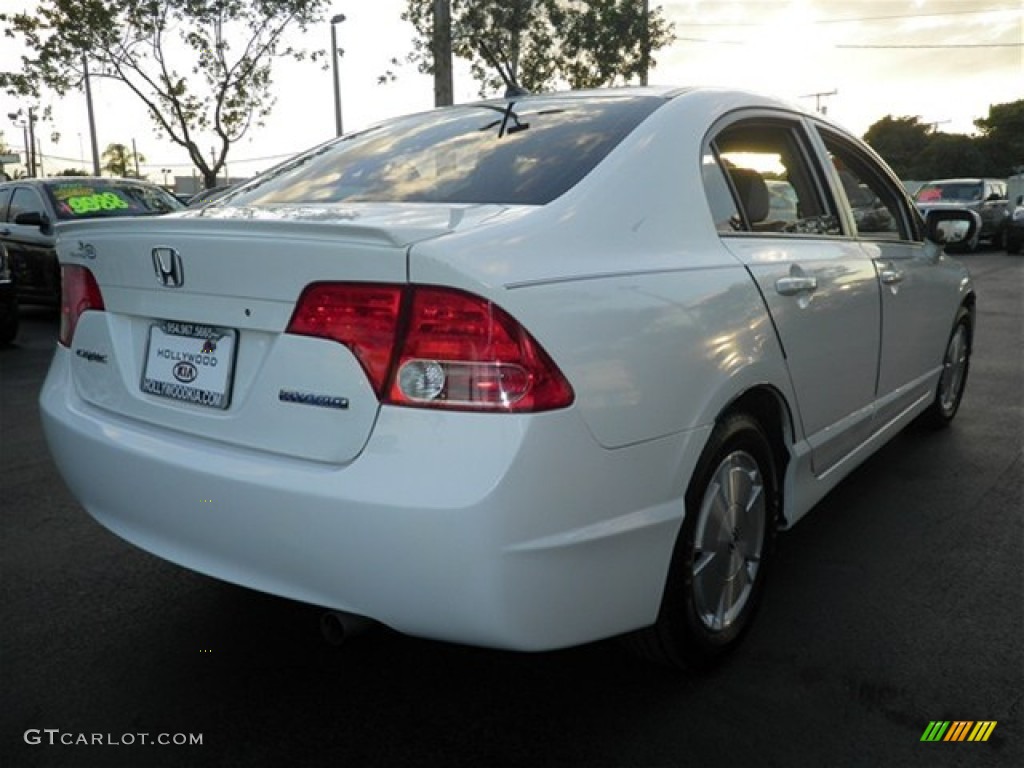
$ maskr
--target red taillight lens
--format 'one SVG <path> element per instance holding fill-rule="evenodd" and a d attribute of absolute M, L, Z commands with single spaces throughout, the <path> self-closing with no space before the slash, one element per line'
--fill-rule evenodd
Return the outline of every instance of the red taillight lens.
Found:
<path fill-rule="evenodd" d="M 86 310 L 104 310 L 104 304 L 100 290 L 92 273 L 86 267 L 75 265 L 64 265 L 61 269 L 61 280 L 62 298 L 59 343 L 66 347 L 70 347 L 79 319 Z"/>
<path fill-rule="evenodd" d="M 329 338 L 347 345 L 360 361 L 381 401 L 396 405 L 494 411 L 541 411 L 569 406 L 573 400 L 572 388 L 547 354 L 511 316 L 489 301 L 457 290 L 436 287 L 328 283 L 311 285 L 303 292 L 287 332 Z"/>
<path fill-rule="evenodd" d="M 350 349 L 364 368 L 376 393 L 380 396 L 384 390 L 394 348 L 404 290 L 402 286 L 371 284 L 320 283 L 308 286 L 303 292 L 287 329 L 288 333 L 326 338 L 340 342 Z"/>
<path fill-rule="evenodd" d="M 479 297 L 449 289 L 430 287 L 417 287 L 412 290 L 408 320 L 387 397 L 390 403 L 479 410 L 536 411 L 564 407 L 572 403 L 572 390 L 552 361 L 521 326 L 499 307 Z"/>

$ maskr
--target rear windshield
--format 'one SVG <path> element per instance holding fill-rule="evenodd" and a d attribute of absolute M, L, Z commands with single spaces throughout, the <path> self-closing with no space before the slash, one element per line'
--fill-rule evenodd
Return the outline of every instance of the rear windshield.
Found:
<path fill-rule="evenodd" d="M 156 215 L 182 209 L 184 205 L 172 195 L 159 187 L 123 181 L 71 180 L 47 183 L 43 186 L 50 198 L 59 220 L 72 220 L 126 216 Z"/>
<path fill-rule="evenodd" d="M 220 203 L 229 206 L 255 206 L 268 204 L 405 201 L 459 203 L 544 204 L 568 190 L 601 161 L 642 120 L 665 101 L 657 97 L 616 95 L 581 98 L 528 99 L 466 105 L 400 118 L 326 144 L 271 171 Z"/>

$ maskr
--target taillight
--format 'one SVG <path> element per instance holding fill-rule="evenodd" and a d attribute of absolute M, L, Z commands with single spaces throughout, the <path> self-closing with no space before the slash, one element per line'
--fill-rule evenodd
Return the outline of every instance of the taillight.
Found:
<path fill-rule="evenodd" d="M 100 290 L 92 273 L 86 267 L 77 265 L 63 265 L 61 269 L 61 285 L 62 293 L 61 316 L 58 342 L 63 346 L 70 347 L 78 321 L 83 313 L 88 310 L 104 310 L 104 304 Z"/>
<path fill-rule="evenodd" d="M 394 349 L 404 287 L 391 285 L 348 283 L 319 283 L 308 286 L 303 292 L 287 329 L 288 333 L 326 338 L 342 343 L 350 349 L 364 368 L 376 393 L 380 396 L 384 390 Z"/>
<path fill-rule="evenodd" d="M 382 402 L 395 405 L 472 410 L 530 412 L 566 407 L 574 401 L 572 389 L 552 360 L 520 324 L 500 308 L 485 299 L 456 290 L 439 287 L 325 283 L 312 285 L 303 292 L 287 332 L 330 338 L 348 346 L 360 362 Z"/>

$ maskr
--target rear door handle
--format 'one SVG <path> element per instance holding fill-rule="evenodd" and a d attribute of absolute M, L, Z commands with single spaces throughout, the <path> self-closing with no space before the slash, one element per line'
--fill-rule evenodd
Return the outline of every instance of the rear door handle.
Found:
<path fill-rule="evenodd" d="M 776 290 L 780 295 L 787 296 L 795 296 L 801 294 L 814 292 L 818 287 L 816 278 L 811 276 L 790 276 L 777 279 L 775 286 Z"/>
<path fill-rule="evenodd" d="M 8 236 L 11 234 L 11 230 L 8 228 L 2 228 L 4 229 L 0 229 L 0 236 Z"/>

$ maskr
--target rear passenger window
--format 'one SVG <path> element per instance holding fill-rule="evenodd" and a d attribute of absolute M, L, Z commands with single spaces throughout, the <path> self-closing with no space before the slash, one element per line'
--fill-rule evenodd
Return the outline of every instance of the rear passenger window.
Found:
<path fill-rule="evenodd" d="M 24 187 L 15 187 L 8 214 L 8 220 L 13 223 L 16 217 L 23 213 L 37 212 L 43 214 L 45 213 L 45 209 L 39 196 L 34 190 Z"/>
<path fill-rule="evenodd" d="M 873 159 L 843 139 L 824 130 L 819 130 L 852 214 L 856 235 L 864 239 L 881 240 L 917 240 L 911 216 L 907 210 L 904 196 L 884 174 Z"/>
<path fill-rule="evenodd" d="M 841 231 L 839 220 L 821 192 L 804 147 L 799 127 L 783 121 L 754 120 L 732 124 L 715 136 L 705 156 L 704 184 L 717 228 L 721 232 L 745 232 L 817 235 L 839 235 Z M 727 216 L 729 207 L 720 200 L 723 188 L 729 190 L 733 213 Z M 709 156 L 716 160 L 717 173 L 708 172 Z"/>

